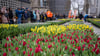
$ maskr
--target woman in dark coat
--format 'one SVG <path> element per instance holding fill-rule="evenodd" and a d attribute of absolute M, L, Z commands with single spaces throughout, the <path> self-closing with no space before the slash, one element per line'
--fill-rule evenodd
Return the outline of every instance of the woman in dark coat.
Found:
<path fill-rule="evenodd" d="M 8 12 L 10 23 L 10 24 L 14 24 L 13 17 L 13 15 L 12 8 L 9 8 L 9 14 Z"/>

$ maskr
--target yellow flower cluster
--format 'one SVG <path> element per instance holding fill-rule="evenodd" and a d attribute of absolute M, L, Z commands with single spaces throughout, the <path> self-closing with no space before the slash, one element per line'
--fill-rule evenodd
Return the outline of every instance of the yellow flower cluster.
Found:
<path fill-rule="evenodd" d="M 72 19 L 72 21 L 82 21 L 84 20 L 76 19 Z"/>
<path fill-rule="evenodd" d="M 10 24 L 0 24 L 0 28 L 7 29 L 10 27 L 14 27 L 14 28 L 18 27 L 18 25 Z"/>
<path fill-rule="evenodd" d="M 71 24 L 73 25 L 69 24 L 67 27 L 63 25 L 56 25 L 44 26 L 39 27 L 35 26 L 34 30 L 32 27 L 31 30 L 33 32 L 41 33 L 42 35 L 42 33 L 45 34 L 50 34 L 48 35 L 53 34 L 59 34 L 65 32 L 66 32 L 67 29 L 74 30 L 88 30 L 86 29 L 91 30 L 93 29 L 93 27 L 89 27 L 89 25 L 81 24 L 75 25 L 77 24 Z"/>
<path fill-rule="evenodd" d="M 37 28 L 37 26 L 35 26 L 35 29 L 31 28 L 31 31 L 34 32 L 40 33 L 49 34 L 49 35 L 52 34 L 58 34 L 66 31 L 66 26 L 60 25 L 61 26 L 55 25 L 51 25 L 46 27 L 44 26 Z"/>
<path fill-rule="evenodd" d="M 70 29 L 79 30 L 93 30 L 93 27 L 89 27 L 89 25 L 81 24 L 75 25 L 77 24 L 69 24 L 68 26 L 67 24 L 67 29 L 68 29 L 72 30 Z"/>

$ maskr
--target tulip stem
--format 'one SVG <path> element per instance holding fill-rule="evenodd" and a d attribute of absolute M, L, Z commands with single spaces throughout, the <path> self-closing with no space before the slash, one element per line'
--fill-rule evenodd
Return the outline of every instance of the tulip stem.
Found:
<path fill-rule="evenodd" d="M 88 50 L 88 55 L 90 56 L 90 54 Z"/>

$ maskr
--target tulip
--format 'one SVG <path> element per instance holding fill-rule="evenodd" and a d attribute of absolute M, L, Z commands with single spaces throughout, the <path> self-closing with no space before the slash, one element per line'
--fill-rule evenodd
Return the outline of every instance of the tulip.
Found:
<path fill-rule="evenodd" d="M 23 46 L 27 45 L 26 44 L 25 40 L 24 42 L 23 40 Z"/>
<path fill-rule="evenodd" d="M 59 35 L 58 37 L 58 41 L 60 39 Z"/>
<path fill-rule="evenodd" d="M 11 51 L 11 48 L 8 48 L 9 51 Z"/>
<path fill-rule="evenodd" d="M 5 47 L 7 47 L 7 43 L 5 43 Z"/>
<path fill-rule="evenodd" d="M 84 48 L 82 48 L 82 51 L 84 51 Z"/>
<path fill-rule="evenodd" d="M 85 45 L 84 43 L 82 47 L 83 47 L 84 49 Z"/>
<path fill-rule="evenodd" d="M 17 47 L 15 49 L 17 52 L 19 48 Z"/>
<path fill-rule="evenodd" d="M 27 55 L 30 56 L 30 54 Z"/>
<path fill-rule="evenodd" d="M 23 51 L 23 55 L 25 55 L 26 51 Z"/>
<path fill-rule="evenodd" d="M 36 36 L 36 34 L 33 35 Z"/>
<path fill-rule="evenodd" d="M 99 41 L 100 39 L 100 37 L 96 39 Z"/>
<path fill-rule="evenodd" d="M 13 46 L 13 43 L 11 43 L 11 46 Z"/>
<path fill-rule="evenodd" d="M 30 51 L 32 51 L 32 48 L 30 48 Z"/>
<path fill-rule="evenodd" d="M 72 52 L 72 56 L 75 56 L 74 52 Z"/>
<path fill-rule="evenodd" d="M 99 54 L 100 52 L 99 47 L 96 51 L 96 54 Z"/>
<path fill-rule="evenodd" d="M 81 49 L 80 45 L 78 48 L 78 51 L 82 50 Z"/>
<path fill-rule="evenodd" d="M 60 40 L 63 42 L 64 42 L 64 39 Z"/>
<path fill-rule="evenodd" d="M 48 45 L 48 48 L 51 48 L 52 46 L 53 45 Z"/>
<path fill-rule="evenodd" d="M 65 46 L 65 50 L 67 50 L 67 46 Z"/>
<path fill-rule="evenodd" d="M 7 56 L 7 53 L 3 53 L 3 56 Z"/>
<path fill-rule="evenodd" d="M 34 56 L 34 53 L 32 53 L 32 56 Z"/>
<path fill-rule="evenodd" d="M 41 47 L 36 47 L 35 49 L 35 53 L 37 53 L 44 50 L 41 49 Z"/>
<path fill-rule="evenodd" d="M 69 51 L 70 53 L 72 50 L 72 48 L 70 48 Z"/>
<path fill-rule="evenodd" d="M 48 40 L 51 41 L 51 38 Z"/>
<path fill-rule="evenodd" d="M 6 40 L 9 41 L 9 37 L 7 37 Z"/>
<path fill-rule="evenodd" d="M 88 39 L 87 42 L 88 43 L 91 41 Z"/>

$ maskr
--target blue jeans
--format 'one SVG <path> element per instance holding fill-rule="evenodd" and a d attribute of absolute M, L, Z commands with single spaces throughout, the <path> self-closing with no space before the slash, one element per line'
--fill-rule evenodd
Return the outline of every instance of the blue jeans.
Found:
<path fill-rule="evenodd" d="M 86 18 L 84 18 L 85 23 L 86 22 Z"/>
<path fill-rule="evenodd" d="M 16 23 L 21 24 L 21 18 L 16 19 L 19 21 Z"/>

